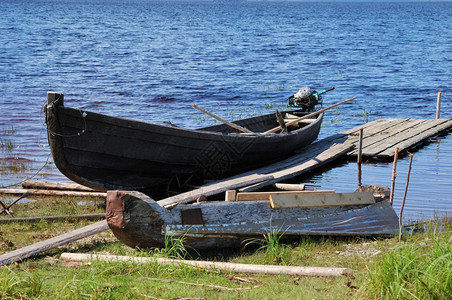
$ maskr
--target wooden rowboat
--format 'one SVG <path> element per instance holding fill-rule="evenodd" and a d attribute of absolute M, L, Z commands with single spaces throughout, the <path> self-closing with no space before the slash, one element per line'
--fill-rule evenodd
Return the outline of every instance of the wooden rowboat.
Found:
<path fill-rule="evenodd" d="M 323 113 L 294 125 L 288 133 L 265 133 L 279 124 L 275 114 L 263 115 L 237 121 L 233 123 L 249 130 L 252 133 L 244 133 L 224 124 L 196 129 L 187 129 L 146 123 L 72 108 L 64 107 L 63 94 L 49 92 L 45 111 L 49 143 L 55 164 L 64 175 L 73 181 L 97 190 L 111 190 L 115 189 L 140 191 L 157 198 L 168 196 L 170 191 L 179 192 L 189 190 L 195 185 L 200 185 L 205 178 L 215 180 L 238 174 L 287 157 L 311 143 L 317 138 L 323 118 Z M 296 118 L 307 114 L 300 111 L 281 112 L 285 118 Z"/>
<path fill-rule="evenodd" d="M 274 195 L 271 206 L 268 200 L 252 201 L 208 201 L 191 204 L 181 204 L 170 210 L 165 209 L 157 202 L 140 193 L 117 191 L 108 191 L 106 216 L 108 225 L 116 237 L 130 247 L 146 248 L 163 247 L 165 243 L 165 236 L 180 237 L 183 241 L 185 246 L 197 249 L 231 247 L 241 247 L 246 239 L 262 238 L 264 234 L 275 231 L 283 235 L 283 239 L 293 239 L 305 235 L 368 236 L 390 236 L 398 233 L 398 219 L 391 205 L 385 200 L 377 201 L 371 192 L 339 193 L 300 193 L 301 201 L 287 205 L 287 201 L 281 201 L 281 194 Z M 316 203 L 312 199 L 321 201 Z"/>

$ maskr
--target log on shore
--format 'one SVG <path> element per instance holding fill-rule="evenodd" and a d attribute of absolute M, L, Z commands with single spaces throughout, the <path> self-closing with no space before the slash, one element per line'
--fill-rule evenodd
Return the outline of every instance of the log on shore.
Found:
<path fill-rule="evenodd" d="M 0 266 L 6 265 L 14 262 L 18 262 L 46 251 L 56 248 L 74 241 L 79 240 L 92 235 L 108 230 L 108 226 L 106 220 L 103 220 L 81 228 L 74 230 L 52 238 L 47 240 L 42 241 L 13 251 L 2 255 L 0 255 Z"/>
<path fill-rule="evenodd" d="M 21 195 L 27 192 L 31 195 L 36 196 L 59 196 L 80 197 L 91 197 L 106 198 L 106 192 L 91 192 L 71 191 L 57 190 L 35 189 L 0 189 L 0 194 L 9 195 Z"/>
<path fill-rule="evenodd" d="M 50 216 L 31 217 L 15 218 L 0 218 L 0 224 L 4 223 L 21 222 L 27 222 L 29 223 L 38 222 L 42 220 L 47 221 L 59 221 L 69 219 L 80 219 L 93 221 L 94 220 L 100 220 L 105 218 L 105 213 L 101 213 L 99 214 L 92 214 L 72 215 Z"/>
<path fill-rule="evenodd" d="M 41 189 L 56 190 L 73 191 L 92 192 L 96 192 L 96 191 L 90 188 L 76 183 L 56 182 L 45 181 L 31 180 L 24 180 L 26 181 L 22 182 L 22 187 L 25 189 Z"/>
<path fill-rule="evenodd" d="M 205 261 L 182 260 L 161 258 L 145 257 L 118 256 L 110 255 L 90 254 L 72 253 L 63 253 L 60 257 L 60 259 L 68 261 L 79 261 L 79 262 L 96 260 L 113 262 L 122 261 L 137 263 L 145 263 L 156 262 L 159 264 L 176 265 L 174 266 L 185 265 L 215 271 L 221 270 L 238 273 L 269 274 L 279 275 L 280 274 L 286 275 L 309 276 L 317 276 L 322 277 L 335 276 L 352 275 L 352 270 L 345 268 L 313 267 L 293 266 L 262 265 L 242 264 L 221 262 Z"/>

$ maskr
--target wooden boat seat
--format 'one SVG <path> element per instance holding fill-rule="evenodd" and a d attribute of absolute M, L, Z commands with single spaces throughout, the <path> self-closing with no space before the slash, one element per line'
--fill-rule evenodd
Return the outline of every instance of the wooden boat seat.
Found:
<path fill-rule="evenodd" d="M 317 120 L 315 119 L 305 119 L 300 121 L 297 123 L 302 124 L 310 124 L 314 122 L 315 121 Z M 286 123 L 292 121 L 290 120 L 294 120 L 291 118 L 287 118 L 289 119 L 284 119 L 284 120 Z"/>
<path fill-rule="evenodd" d="M 291 121 L 300 117 L 301 116 L 293 115 L 295 114 L 286 113 L 285 115 L 284 122 L 286 123 Z M 300 126 L 308 124 L 310 124 L 316 121 L 316 118 L 312 119 L 305 119 L 298 122 L 299 127 Z M 296 124 L 294 124 L 290 126 L 296 126 Z"/>

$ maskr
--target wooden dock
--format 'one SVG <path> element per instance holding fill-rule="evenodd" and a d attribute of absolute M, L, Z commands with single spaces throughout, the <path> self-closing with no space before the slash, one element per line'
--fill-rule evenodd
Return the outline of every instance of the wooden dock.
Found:
<path fill-rule="evenodd" d="M 357 145 L 359 137 L 359 130 L 363 127 L 363 144 L 362 153 L 363 157 L 379 160 L 392 159 L 395 153 L 394 148 L 398 146 L 400 154 L 405 154 L 409 151 L 429 141 L 431 137 L 437 136 L 444 132 L 449 131 L 452 127 L 452 119 L 381 119 L 366 124 L 343 132 L 343 134 L 349 135 L 345 143 L 350 144 Z M 348 153 L 349 156 L 357 156 L 357 148 Z"/>
<path fill-rule="evenodd" d="M 429 141 L 429 139 L 448 131 L 452 128 L 452 119 L 380 119 L 345 131 L 331 136 L 316 142 L 304 149 L 300 153 L 289 158 L 267 166 L 229 178 L 205 185 L 195 190 L 164 199 L 159 201 L 160 205 L 168 208 L 181 203 L 190 203 L 198 200 L 202 197 L 207 197 L 233 189 L 247 192 L 259 190 L 263 187 L 306 173 L 339 159 L 357 156 L 357 145 L 359 141 L 359 130 L 363 128 L 363 140 L 362 153 L 363 157 L 375 160 L 384 160 L 391 159 L 394 155 L 394 147 L 399 146 L 399 156 Z"/>

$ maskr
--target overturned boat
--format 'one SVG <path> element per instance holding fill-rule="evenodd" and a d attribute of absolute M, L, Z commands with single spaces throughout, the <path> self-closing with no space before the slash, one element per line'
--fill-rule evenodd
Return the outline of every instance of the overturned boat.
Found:
<path fill-rule="evenodd" d="M 354 236 L 390 236 L 398 233 L 398 218 L 387 199 L 387 194 L 383 194 L 379 191 L 363 189 L 352 193 L 336 193 L 332 191 L 302 192 L 286 192 L 260 193 L 258 198 L 263 200 L 244 201 L 206 201 L 190 204 L 180 204 L 169 210 L 140 192 L 108 191 L 106 216 L 108 225 L 117 238 L 132 248 L 145 248 L 164 247 L 167 237 L 180 238 L 186 247 L 197 249 L 233 247 L 241 247 L 246 240 L 262 238 L 264 234 L 273 233 L 280 235 L 284 239 L 295 239 L 305 235 Z M 256 193 L 252 197 L 256 200 Z"/>
<path fill-rule="evenodd" d="M 283 112 L 279 116 L 279 122 L 275 114 L 268 114 L 236 121 L 228 125 L 224 124 L 196 129 L 189 129 L 153 124 L 65 107 L 63 94 L 48 92 L 47 103 L 44 108 L 50 148 L 56 166 L 66 177 L 80 184 L 99 190 L 131 190 L 138 191 L 151 195 L 156 199 L 192 189 L 196 185 L 200 185 L 206 179 L 215 180 L 228 177 L 287 157 L 316 140 L 323 118 L 323 113 L 298 122 L 292 122 L 285 132 L 269 132 L 285 119 L 296 120 L 309 114 L 301 109 Z M 245 128 L 244 133 L 236 128 Z"/>

